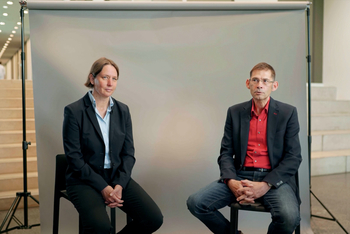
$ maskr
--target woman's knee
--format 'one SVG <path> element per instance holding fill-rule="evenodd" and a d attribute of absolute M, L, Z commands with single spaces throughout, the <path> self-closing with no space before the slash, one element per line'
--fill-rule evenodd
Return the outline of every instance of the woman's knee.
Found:
<path fill-rule="evenodd" d="M 152 219 L 149 223 L 150 228 L 151 232 L 155 232 L 157 230 L 162 226 L 163 222 L 163 216 L 160 212 L 160 214 L 152 218 Z"/>
<path fill-rule="evenodd" d="M 83 226 L 84 232 L 82 233 L 86 233 L 103 234 L 110 234 L 111 230 L 111 224 L 109 220 L 103 219 L 85 219 L 87 220 L 82 220 L 83 222 Z"/>

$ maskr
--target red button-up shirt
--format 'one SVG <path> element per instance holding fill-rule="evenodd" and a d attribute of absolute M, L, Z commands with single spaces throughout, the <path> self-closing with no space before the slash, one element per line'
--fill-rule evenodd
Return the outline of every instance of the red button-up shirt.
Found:
<path fill-rule="evenodd" d="M 267 135 L 266 137 L 267 129 L 267 120 L 268 110 L 270 99 L 269 100 L 259 115 L 257 115 L 255 108 L 255 104 L 253 100 L 252 101 L 251 117 L 250 124 L 248 143 L 247 149 L 247 153 L 244 164 L 245 167 L 251 167 L 260 168 L 271 169 L 271 165 L 269 159 L 267 147 Z"/>

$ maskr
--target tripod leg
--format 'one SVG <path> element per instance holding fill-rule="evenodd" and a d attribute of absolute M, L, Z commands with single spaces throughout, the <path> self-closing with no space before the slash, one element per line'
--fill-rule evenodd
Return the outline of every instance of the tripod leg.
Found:
<path fill-rule="evenodd" d="M 39 201 L 36 199 L 29 193 L 28 196 L 29 197 L 33 200 L 38 204 L 39 204 Z M 37 226 L 40 226 L 40 223 L 37 224 L 29 225 L 29 229 L 30 228 Z"/>
<path fill-rule="evenodd" d="M 6 229 L 8 229 L 9 224 L 11 223 L 12 217 L 13 217 L 19 203 L 21 199 L 21 196 L 16 196 L 16 197 L 10 208 L 7 213 L 0 227 L 0 232 L 1 232 L 8 219 L 10 216 L 11 215 L 11 217 L 7 225 Z M 12 213 L 12 215 L 10 214 Z"/>
<path fill-rule="evenodd" d="M 39 204 L 39 201 L 36 199 L 31 195 L 28 196 L 33 200 L 38 204 Z"/>
<path fill-rule="evenodd" d="M 17 209 L 19 204 L 22 197 L 23 196 L 19 196 L 18 202 L 17 203 L 14 208 L 11 216 L 7 225 L 6 230 L 8 230 L 8 228 L 12 220 L 14 219 L 17 224 L 18 224 L 18 228 L 22 227 L 24 225 L 15 217 L 15 213 Z"/>
<path fill-rule="evenodd" d="M 328 213 L 332 218 L 332 219 L 325 217 L 314 215 L 311 214 L 311 216 L 315 217 L 329 220 L 334 221 L 339 225 L 346 234 L 348 234 L 348 232 L 347 231 L 335 217 L 327 208 L 315 194 L 310 190 L 310 192 L 319 203 Z"/>

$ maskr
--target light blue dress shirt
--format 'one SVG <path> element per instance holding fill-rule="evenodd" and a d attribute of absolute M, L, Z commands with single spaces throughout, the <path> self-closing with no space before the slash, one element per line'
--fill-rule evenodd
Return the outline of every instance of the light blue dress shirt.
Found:
<path fill-rule="evenodd" d="M 104 168 L 107 169 L 111 168 L 111 162 L 109 154 L 109 135 L 110 117 L 110 113 L 114 104 L 112 99 L 110 96 L 110 100 L 105 117 L 103 119 L 97 110 L 96 106 L 96 102 L 92 94 L 92 91 L 89 91 L 88 93 L 93 106 L 95 111 L 96 117 L 98 121 L 103 138 L 105 146 L 105 151 Z"/>

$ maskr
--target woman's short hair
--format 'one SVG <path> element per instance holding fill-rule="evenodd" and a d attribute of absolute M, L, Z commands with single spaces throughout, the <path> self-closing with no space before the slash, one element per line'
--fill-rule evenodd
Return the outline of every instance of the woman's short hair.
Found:
<path fill-rule="evenodd" d="M 95 61 L 92 65 L 88 76 L 87 79 L 86 83 L 84 85 L 89 88 L 93 88 L 94 86 L 90 81 L 90 74 L 92 74 L 94 78 L 95 77 L 100 73 L 105 65 L 110 65 L 114 67 L 116 69 L 118 78 L 119 78 L 119 69 L 115 62 L 111 60 L 104 57 L 102 57 Z"/>

